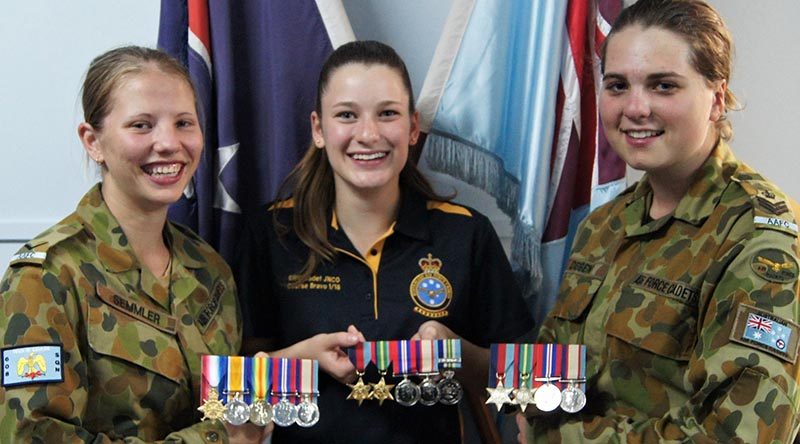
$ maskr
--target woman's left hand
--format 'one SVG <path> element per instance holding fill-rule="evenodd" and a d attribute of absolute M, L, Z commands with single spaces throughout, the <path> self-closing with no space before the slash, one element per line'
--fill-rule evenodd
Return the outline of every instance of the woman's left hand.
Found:
<path fill-rule="evenodd" d="M 460 339 L 460 337 L 447 327 L 439 322 L 431 320 L 421 324 L 416 334 L 410 338 L 413 340 L 453 339 Z"/>

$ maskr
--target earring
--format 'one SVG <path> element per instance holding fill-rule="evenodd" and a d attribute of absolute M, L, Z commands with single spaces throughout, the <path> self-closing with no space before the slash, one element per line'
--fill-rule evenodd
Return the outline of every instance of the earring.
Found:
<path fill-rule="evenodd" d="M 99 166 L 102 167 L 104 164 L 104 160 L 103 160 L 100 158 L 93 158 L 94 162 Z"/>

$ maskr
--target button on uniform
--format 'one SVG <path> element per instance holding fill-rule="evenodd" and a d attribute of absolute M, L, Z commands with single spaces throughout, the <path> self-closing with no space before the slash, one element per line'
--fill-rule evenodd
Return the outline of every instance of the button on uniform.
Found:
<path fill-rule="evenodd" d="M 208 431 L 205 436 L 206 441 L 209 442 L 218 442 L 219 440 L 219 434 L 215 431 Z"/>

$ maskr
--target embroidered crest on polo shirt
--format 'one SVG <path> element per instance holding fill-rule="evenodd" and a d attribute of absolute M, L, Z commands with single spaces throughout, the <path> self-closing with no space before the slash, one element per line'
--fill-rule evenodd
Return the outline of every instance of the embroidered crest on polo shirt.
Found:
<path fill-rule="evenodd" d="M 414 311 L 425 316 L 433 318 L 440 318 L 448 315 L 447 309 L 452 299 L 452 286 L 446 277 L 439 272 L 443 265 L 441 260 L 433 257 L 430 253 L 425 258 L 421 258 L 418 263 L 423 272 L 414 277 L 409 288 L 411 298 L 415 304 Z"/>
<path fill-rule="evenodd" d="M 38 345 L 7 348 L 2 350 L 3 373 L 2 386 L 5 387 L 52 382 L 63 382 L 62 358 L 63 352 L 61 344 L 44 344 Z"/>
<path fill-rule="evenodd" d="M 796 362 L 798 347 L 798 333 L 799 327 L 796 323 L 755 307 L 744 304 L 739 305 L 730 337 L 731 340 L 752 348 L 771 354 L 791 363 Z"/>

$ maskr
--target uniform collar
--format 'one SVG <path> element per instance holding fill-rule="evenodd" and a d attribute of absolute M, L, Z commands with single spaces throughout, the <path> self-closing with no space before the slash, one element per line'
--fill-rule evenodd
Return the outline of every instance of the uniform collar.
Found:
<path fill-rule="evenodd" d="M 645 230 L 649 232 L 659 228 L 672 218 L 684 221 L 694 225 L 701 225 L 711 214 L 719 203 L 719 197 L 731 181 L 731 177 L 740 165 L 725 141 L 720 141 L 695 175 L 687 192 L 679 202 L 673 214 L 642 226 L 647 210 L 652 199 L 652 191 L 646 173 L 638 183 L 634 191 L 628 199 L 625 211 L 625 221 L 628 227 L 628 234 L 642 234 L 640 228 L 650 228 Z"/>
<path fill-rule="evenodd" d="M 419 240 L 428 240 L 429 235 L 427 202 L 424 197 L 409 190 L 407 190 L 401 193 L 401 201 L 397 219 L 393 229 L 394 231 Z M 334 210 L 331 210 L 330 222 L 329 237 L 334 246 L 350 246 L 349 241 L 345 242 L 346 235 L 339 227 L 337 218 Z"/>
<path fill-rule="evenodd" d="M 101 191 L 102 184 L 98 183 L 86 193 L 77 206 L 76 213 L 83 223 L 95 238 L 97 256 L 109 272 L 118 273 L 141 268 L 136 256 L 117 220 L 104 201 Z M 205 265 L 199 258 L 195 258 L 190 255 L 189 249 L 183 247 L 186 243 L 187 237 L 172 224 L 168 222 L 164 230 L 167 243 L 174 257 L 173 261 L 181 264 L 187 268 L 201 268 Z"/>

